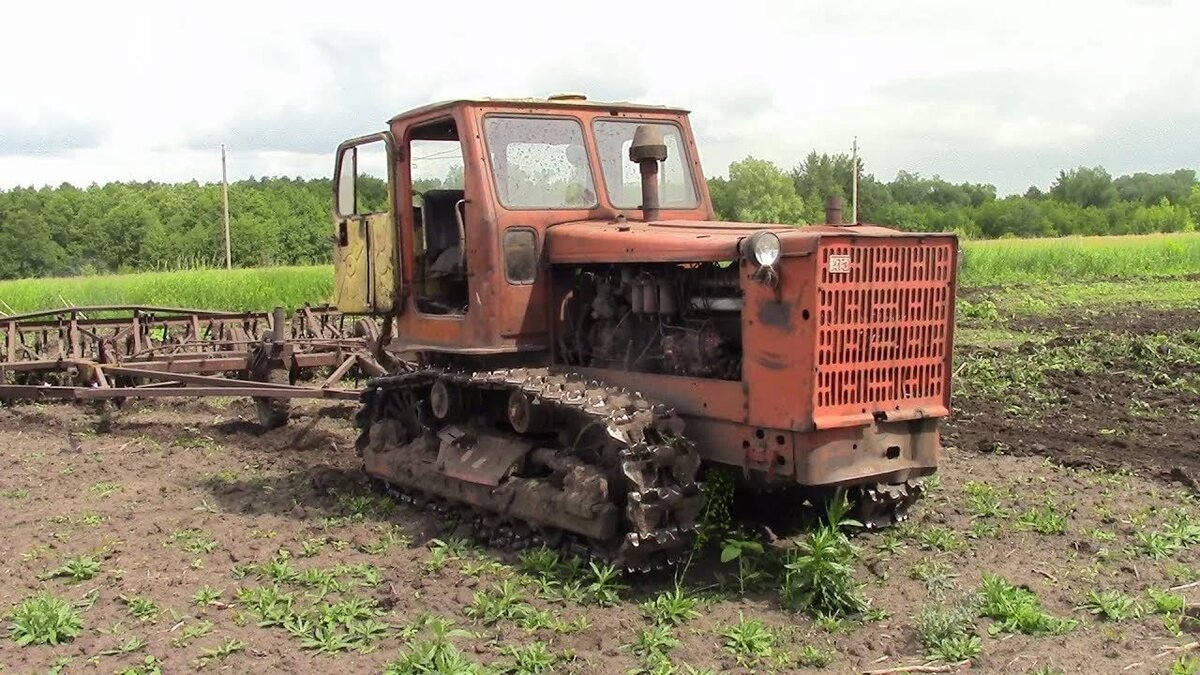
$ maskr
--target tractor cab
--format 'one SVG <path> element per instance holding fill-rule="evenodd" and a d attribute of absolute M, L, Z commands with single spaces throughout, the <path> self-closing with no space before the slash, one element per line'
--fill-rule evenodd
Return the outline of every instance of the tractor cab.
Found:
<path fill-rule="evenodd" d="M 544 348 L 547 335 L 546 291 L 540 277 L 548 227 L 574 221 L 638 221 L 648 217 L 711 221 L 713 214 L 685 110 L 655 106 L 591 102 L 574 94 L 544 99 L 490 99 L 450 101 L 411 110 L 390 120 L 386 131 L 349 140 L 339 145 L 334 168 L 334 304 L 345 313 L 392 315 L 397 335 L 420 347 L 461 352 L 513 352 Z M 664 159 L 656 163 L 659 204 L 648 213 L 643 211 L 641 166 L 631 160 L 630 151 L 639 127 L 647 127 L 662 144 Z"/>

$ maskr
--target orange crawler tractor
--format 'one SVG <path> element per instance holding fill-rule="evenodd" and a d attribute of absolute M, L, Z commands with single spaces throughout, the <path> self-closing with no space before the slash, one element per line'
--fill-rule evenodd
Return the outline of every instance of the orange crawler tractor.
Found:
<path fill-rule="evenodd" d="M 465 516 L 463 523 L 499 546 L 547 545 L 602 558 L 630 569 L 648 569 L 676 559 L 691 547 L 704 499 L 698 480 L 707 466 L 739 469 L 745 488 L 812 498 L 845 487 L 861 520 L 875 527 L 898 521 L 920 493 L 920 478 L 936 471 L 940 451 L 938 420 L 948 414 L 957 242 L 952 234 L 911 234 L 873 225 L 835 223 L 798 227 L 716 221 L 686 111 L 658 106 L 594 102 L 568 94 L 547 99 L 461 100 L 420 107 L 390 119 L 387 131 L 344 142 L 337 151 L 334 188 L 335 303 L 342 312 L 384 315 L 382 342 L 407 359 L 392 358 L 392 374 L 371 380 L 363 393 L 358 446 L 367 473 L 405 499 Z"/>

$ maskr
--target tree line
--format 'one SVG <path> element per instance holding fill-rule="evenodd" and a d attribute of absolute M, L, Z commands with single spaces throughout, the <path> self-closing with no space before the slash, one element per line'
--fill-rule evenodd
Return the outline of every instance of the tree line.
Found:
<path fill-rule="evenodd" d="M 1142 172 L 1113 178 L 1103 167 L 1081 167 L 1061 171 L 1046 191 L 1033 185 L 1024 194 L 999 197 L 994 185 L 981 183 L 954 183 L 901 170 L 891 182 L 883 182 L 864 170 L 859 159 L 859 221 L 887 225 L 910 231 L 953 231 L 966 238 L 1047 237 L 1074 235 L 1109 235 L 1193 231 L 1200 216 L 1200 183 L 1193 168 L 1155 174 Z M 848 154 L 833 155 L 813 153 L 789 172 L 768 161 L 750 157 L 730 165 L 728 178 L 713 178 L 708 181 L 715 209 L 721 219 L 773 223 L 824 223 L 824 199 L 831 194 L 844 197 L 845 217 L 849 220 L 854 161 Z"/>
<path fill-rule="evenodd" d="M 65 183 L 57 187 L 0 189 L 0 278 L 11 278 L 219 266 L 224 256 L 221 185 L 192 183 L 112 183 L 79 188 Z M 956 183 L 902 171 L 889 183 L 863 171 L 860 160 L 859 219 L 912 231 L 954 231 L 969 238 L 1031 237 L 1191 231 L 1200 217 L 1200 185 L 1193 169 L 1158 174 L 1140 173 L 1113 178 L 1101 167 L 1064 170 L 1045 191 L 1033 186 L 1024 194 L 1000 198 L 991 184 Z M 277 177 L 240 180 L 230 185 L 231 245 L 235 266 L 255 266 L 324 263 L 330 261 L 331 180 Z M 843 196 L 848 217 L 854 161 L 848 156 L 813 153 L 790 171 L 753 156 L 731 164 L 727 177 L 708 179 L 717 215 L 724 220 L 795 224 L 823 222 L 826 195 Z M 379 180 L 367 186 L 378 202 L 384 201 L 385 185 Z M 420 190 L 438 187 L 442 181 L 423 180 Z"/>

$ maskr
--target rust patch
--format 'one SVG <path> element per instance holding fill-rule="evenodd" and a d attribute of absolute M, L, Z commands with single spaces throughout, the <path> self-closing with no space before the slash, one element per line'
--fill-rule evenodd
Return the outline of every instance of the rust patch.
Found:
<path fill-rule="evenodd" d="M 792 302 L 764 302 L 759 306 L 758 315 L 758 320 L 764 325 L 789 330 L 792 328 L 791 324 Z"/>

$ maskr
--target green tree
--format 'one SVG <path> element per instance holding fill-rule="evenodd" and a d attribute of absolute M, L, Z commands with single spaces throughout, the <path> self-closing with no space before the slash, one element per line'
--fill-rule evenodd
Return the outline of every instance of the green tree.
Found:
<path fill-rule="evenodd" d="M 752 157 L 748 157 L 729 166 L 729 179 L 718 184 L 713 196 L 715 209 L 723 219 L 744 222 L 795 224 L 814 221 L 813 211 L 797 193 L 793 179 L 772 162 Z"/>
<path fill-rule="evenodd" d="M 1061 171 L 1050 188 L 1052 198 L 1086 207 L 1106 208 L 1113 205 L 1118 199 L 1118 193 L 1108 172 L 1102 167 L 1079 167 L 1074 169 Z"/>

